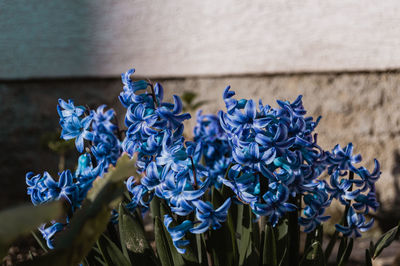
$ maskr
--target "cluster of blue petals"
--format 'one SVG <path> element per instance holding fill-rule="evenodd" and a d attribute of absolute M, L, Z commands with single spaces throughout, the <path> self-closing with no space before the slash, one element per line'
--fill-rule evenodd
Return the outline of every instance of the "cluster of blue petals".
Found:
<path fill-rule="evenodd" d="M 278 108 L 274 108 L 259 101 L 258 107 L 253 100 L 242 99 L 238 100 L 232 97 L 236 94 L 227 87 L 223 95 L 227 110 L 219 112 L 220 123 L 229 139 L 229 143 L 232 149 L 232 163 L 226 179 L 222 179 L 223 183 L 234 191 L 240 201 L 250 205 L 254 213 L 260 216 L 268 216 L 271 224 L 276 225 L 280 219 L 285 213 L 298 210 L 299 206 L 294 205 L 296 198 L 302 198 L 302 215 L 299 219 L 299 224 L 303 227 L 305 232 L 311 232 L 322 222 L 330 218 L 324 214 L 326 209 L 331 203 L 334 198 L 349 208 L 347 215 L 347 226 L 341 225 L 336 225 L 336 229 L 346 235 L 358 237 L 360 231 L 365 231 L 373 225 L 373 218 L 365 224 L 365 216 L 371 209 L 376 211 L 379 205 L 375 196 L 375 184 L 381 173 L 377 159 L 374 170 L 371 174 L 365 167 L 356 167 L 361 161 L 361 155 L 353 155 L 353 144 L 349 144 L 343 149 L 337 144 L 332 151 L 324 151 L 317 143 L 317 135 L 313 132 L 319 122 L 320 117 L 315 120 L 311 117 L 307 117 L 302 102 L 302 95 L 292 102 L 277 100 Z M 322 178 L 325 173 L 331 176 L 329 184 Z"/>
<path fill-rule="evenodd" d="M 153 84 L 144 80 L 135 81 L 131 79 L 134 69 L 122 74 L 123 90 L 118 98 L 126 109 L 125 122 L 126 129 L 124 137 L 112 121 L 115 115 L 112 109 L 105 111 L 104 105 L 93 111 L 81 106 L 75 106 L 72 101 L 59 100 L 58 110 L 63 139 L 74 139 L 78 151 L 82 153 L 86 147 L 86 152 L 79 158 L 77 170 L 73 173 L 68 170 L 60 173 L 56 182 L 46 171 L 42 176 L 28 173 L 26 179 L 29 194 L 34 205 L 62 198 L 70 203 L 72 211 L 79 207 L 95 178 L 103 176 L 110 165 L 114 165 L 122 151 L 136 158 L 136 165 L 139 178 L 132 176 L 125 182 L 132 200 L 125 206 L 132 212 L 138 208 L 142 213 L 146 212 L 152 199 L 156 196 L 169 206 L 171 213 L 164 217 L 164 223 L 178 251 L 183 254 L 188 243 L 186 233 L 200 234 L 210 230 L 217 230 L 227 218 L 228 210 L 232 204 L 248 204 L 257 217 L 266 216 L 274 227 L 287 212 L 301 211 L 299 222 L 306 232 L 311 232 L 320 224 L 330 218 L 324 212 L 335 198 L 348 209 L 346 223 L 335 228 L 347 236 L 357 237 L 372 226 L 373 220 L 366 222 L 365 215 L 379 207 L 375 194 L 375 183 L 380 175 L 380 165 L 375 159 L 375 169 L 371 172 L 364 167 L 356 167 L 361 161 L 361 155 L 353 155 L 353 144 L 348 144 L 344 149 L 337 145 L 332 151 L 325 151 L 317 143 L 317 136 L 314 131 L 320 120 L 307 116 L 300 96 L 293 102 L 277 101 L 277 109 L 252 100 L 234 98 L 235 93 L 228 87 L 222 92 L 227 111 L 221 111 L 216 115 L 198 113 L 192 141 L 185 141 L 183 121 L 190 119 L 190 115 L 182 112 L 182 101 L 177 95 L 173 95 L 173 103 L 164 101 L 164 90 L 160 83 Z M 227 198 L 221 206 L 214 206 L 205 199 L 213 187 L 219 189 L 223 186 L 230 188 L 235 196 Z M 39 228 L 51 248 L 55 233 L 62 230 L 69 222 L 64 223 L 53 222 Z M 113 221 L 119 219 L 115 213 Z M 331 176 L 327 180 L 324 175 Z"/>
<path fill-rule="evenodd" d="M 116 113 L 111 109 L 105 110 L 106 106 L 102 105 L 95 110 L 89 110 L 82 106 L 75 106 L 72 100 L 66 101 L 59 99 L 57 108 L 60 118 L 60 124 L 62 128 L 61 138 L 65 140 L 75 139 L 75 144 L 78 152 L 82 153 L 78 160 L 76 172 L 66 170 L 58 174 L 58 178 L 54 179 L 47 171 L 43 175 L 30 172 L 26 174 L 27 191 L 34 205 L 40 204 L 56 200 L 63 199 L 69 204 L 71 210 L 63 223 L 53 221 L 49 224 L 44 224 L 38 229 L 46 240 L 49 248 L 53 248 L 53 238 L 56 233 L 63 230 L 68 224 L 71 217 L 76 209 L 80 207 L 95 178 L 99 176 L 102 177 L 108 169 L 110 165 L 114 165 L 120 156 L 122 151 L 120 142 L 117 136 L 117 126 L 112 121 Z"/>

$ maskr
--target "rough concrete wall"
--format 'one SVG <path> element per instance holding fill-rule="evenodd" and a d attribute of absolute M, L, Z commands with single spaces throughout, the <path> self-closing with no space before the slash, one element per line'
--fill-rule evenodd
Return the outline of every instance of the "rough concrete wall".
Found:
<path fill-rule="evenodd" d="M 48 1 L 12 0 L 0 2 L 0 78 L 9 79 L 61 77 L 112 76 L 126 70 L 132 63 L 146 76 L 183 77 L 190 75 L 252 74 L 284 72 L 368 70 L 386 70 L 400 67 L 399 35 L 400 31 L 400 2 L 396 0 L 377 1 L 373 0 L 356 1 L 340 0 L 267 1 L 263 0 L 244 1 L 240 0 L 207 0 L 173 1 L 157 0 L 150 1 L 136 0 L 54 0 Z"/>
<path fill-rule="evenodd" d="M 344 145 L 351 141 L 355 144 L 355 151 L 363 155 L 366 165 L 371 167 L 376 156 L 382 164 L 383 175 L 378 185 L 383 200 L 390 201 L 394 195 L 394 181 L 398 179 L 400 174 L 400 111 L 398 107 L 400 103 L 400 73 L 355 73 L 353 74 L 331 74 L 254 76 L 210 78 L 195 78 L 160 80 L 169 95 L 173 93 L 179 95 L 185 90 L 199 92 L 199 100 L 209 100 L 208 104 L 203 107 L 204 112 L 215 112 L 219 109 L 224 108 L 221 94 L 226 85 L 230 84 L 239 97 L 254 98 L 262 98 L 264 103 L 275 105 L 275 99 L 294 100 L 298 94 L 304 94 L 304 105 L 312 116 L 322 115 L 323 117 L 317 129 L 321 146 L 326 149 L 331 148 L 337 143 Z M 0 207 L 25 196 L 24 176 L 27 171 L 41 172 L 46 169 L 56 172 L 57 159 L 52 153 L 41 147 L 39 139 L 44 132 L 58 127 L 58 119 L 56 111 L 56 105 L 58 97 L 75 99 L 78 104 L 88 103 L 92 107 L 104 103 L 116 108 L 119 114 L 123 116 L 123 111 L 117 99 L 121 87 L 119 79 L 83 80 L 44 80 L 21 82 L 0 82 L 0 129 L 0 145 L 2 149 L 0 160 L 2 167 L 0 174 L 0 186 L 3 190 L 0 194 Z M 71 169 L 74 163 L 73 159 L 68 165 Z"/>

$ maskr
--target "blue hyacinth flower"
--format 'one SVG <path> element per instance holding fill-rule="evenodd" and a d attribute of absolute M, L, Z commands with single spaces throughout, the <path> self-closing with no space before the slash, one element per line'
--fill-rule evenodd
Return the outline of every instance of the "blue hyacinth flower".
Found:
<path fill-rule="evenodd" d="M 92 121 L 92 115 L 84 117 L 85 118 L 81 119 L 77 116 L 72 116 L 66 119 L 61 119 L 60 124 L 62 128 L 61 138 L 65 140 L 74 139 L 75 137 L 75 144 L 78 151 L 82 154 L 84 147 L 84 139 L 89 140 L 93 140 L 93 133 L 89 129 L 90 125 Z"/>
<path fill-rule="evenodd" d="M 202 184 L 199 189 L 194 189 L 190 184 L 189 186 L 188 181 L 186 177 L 177 178 L 177 182 L 174 175 L 168 175 L 165 180 L 163 188 L 162 196 L 169 201 L 171 210 L 177 214 L 182 216 L 187 215 L 192 212 L 194 208 L 192 202 L 199 199 L 205 192 L 208 188 L 209 184 L 208 180 Z"/>
<path fill-rule="evenodd" d="M 293 204 L 287 202 L 289 195 L 289 189 L 284 185 L 277 183 L 269 183 L 269 189 L 263 196 L 265 203 L 259 203 L 257 202 L 251 205 L 254 213 L 261 216 L 269 216 L 269 220 L 274 227 L 277 224 L 279 220 L 285 213 L 297 210 L 297 207 Z"/>
<path fill-rule="evenodd" d="M 348 211 L 346 219 L 347 219 L 347 226 L 336 224 L 335 226 L 337 231 L 341 232 L 344 235 L 348 237 L 361 237 L 361 233 L 359 232 L 364 232 L 368 230 L 373 226 L 374 220 L 373 218 L 368 222 L 365 221 L 365 217 L 361 214 L 355 212 L 353 208 L 354 207 L 350 207 Z"/>
<path fill-rule="evenodd" d="M 73 181 L 73 174 L 68 170 L 66 170 L 59 174 L 59 178 L 58 183 L 53 179 L 48 172 L 44 172 L 43 176 L 44 180 L 43 182 L 47 189 L 47 194 L 48 200 L 57 200 L 61 198 L 65 199 L 72 205 L 74 205 L 73 201 L 77 198 L 78 189 L 76 185 Z"/>
<path fill-rule="evenodd" d="M 46 228 L 46 225 L 44 224 L 38 228 L 41 233 L 43 237 L 46 241 L 47 246 L 51 249 L 54 249 L 53 241 L 54 239 L 54 235 L 58 232 L 62 231 L 64 229 L 65 225 L 61 223 L 54 223 L 54 224 Z"/>
<path fill-rule="evenodd" d="M 131 105 L 128 109 L 126 114 L 125 121 L 126 126 L 128 126 L 127 135 L 141 134 L 144 136 L 148 136 L 158 133 L 152 128 L 157 121 L 158 117 L 154 112 L 154 111 L 150 109 L 146 109 L 144 105 Z"/>
<path fill-rule="evenodd" d="M 373 190 L 375 189 L 375 184 L 380 177 L 381 173 L 380 169 L 380 165 L 378 161 L 375 158 L 374 161 L 374 169 L 372 173 L 371 173 L 364 167 L 362 167 L 358 168 L 357 173 L 362 179 L 364 181 L 364 185 L 361 191 L 364 191 L 368 189 Z"/>
<path fill-rule="evenodd" d="M 27 193 L 31 198 L 32 203 L 35 205 L 41 204 L 47 200 L 46 193 L 46 187 L 44 183 L 44 177 L 43 179 L 40 173 L 36 175 L 32 172 L 28 172 L 26 175 Z"/>
<path fill-rule="evenodd" d="M 93 119 L 92 127 L 94 131 L 100 130 L 104 130 L 99 127 L 102 127 L 106 130 L 112 132 L 118 127 L 110 121 L 114 118 L 115 112 L 112 108 L 104 112 L 104 110 L 106 107 L 106 105 L 101 105 L 95 110 L 97 111 L 91 111 Z"/>
<path fill-rule="evenodd" d="M 184 237 L 186 233 L 190 231 L 191 228 L 193 228 L 193 222 L 188 220 L 186 220 L 179 225 L 175 227 L 170 227 L 170 226 L 173 221 L 173 220 L 167 213 L 164 217 L 164 224 L 167 229 L 167 230 L 171 236 L 173 243 L 177 250 L 180 254 L 184 254 L 186 250 L 183 247 L 189 244 L 189 240 L 183 240 Z"/>
<path fill-rule="evenodd" d="M 214 231 L 220 228 L 223 221 L 224 223 L 227 217 L 228 211 L 231 204 L 231 200 L 229 197 L 218 209 L 214 210 L 212 204 L 209 202 L 204 202 L 200 200 L 196 201 L 193 201 L 193 204 L 196 208 L 196 217 L 201 223 L 195 227 L 189 230 L 191 233 L 200 234 L 205 232 L 209 229 L 210 225 Z"/>
<path fill-rule="evenodd" d="M 358 182 L 360 180 L 354 180 L 340 179 L 340 175 L 339 170 L 337 170 L 331 175 L 330 180 L 330 182 L 331 188 L 327 187 L 327 189 L 331 194 L 331 198 L 335 198 L 339 200 L 343 205 L 347 205 L 349 201 L 355 199 L 360 193 L 360 189 L 358 189 L 351 191 L 352 186 L 353 184 Z"/>
<path fill-rule="evenodd" d="M 191 118 L 191 115 L 188 113 L 180 114 L 182 111 L 183 106 L 181 100 L 178 96 L 174 95 L 173 97 L 174 99 L 174 103 L 173 108 L 169 108 L 165 106 L 160 106 L 160 107 L 156 109 L 156 112 L 161 119 L 167 122 L 166 127 L 172 130 L 174 130 L 180 126 L 181 126 L 183 121 Z"/>
<path fill-rule="evenodd" d="M 145 175 L 141 180 L 141 184 L 147 188 L 150 191 L 154 190 L 156 195 L 161 198 L 163 197 L 162 192 L 163 194 L 163 182 L 167 179 L 169 179 L 174 178 L 175 174 L 172 170 L 169 170 L 165 167 L 160 170 L 159 169 L 154 161 L 150 162 L 146 169 L 146 173 Z"/>
<path fill-rule="evenodd" d="M 362 158 L 360 154 L 355 155 L 351 154 L 353 153 L 353 144 L 349 143 L 343 150 L 338 143 L 333 150 L 331 156 L 329 156 L 329 161 L 332 165 L 328 168 L 330 174 L 337 169 L 344 171 L 345 170 L 350 170 L 354 172 L 357 172 L 357 168 L 353 165 L 360 162 L 361 162 Z"/>
<path fill-rule="evenodd" d="M 57 111 L 59 115 L 61 120 L 67 119 L 73 116 L 79 117 L 83 115 L 86 109 L 82 106 L 78 106 L 76 107 L 75 108 L 74 103 L 71 99 L 67 102 L 62 99 L 58 99 Z"/>
<path fill-rule="evenodd" d="M 239 166 L 235 165 L 229 170 L 228 175 L 228 179 L 221 178 L 220 181 L 225 185 L 232 189 L 232 190 L 240 201 L 249 204 L 256 202 L 259 191 L 257 188 L 257 186 L 259 183 L 255 174 L 250 172 L 241 174 L 239 177 L 240 171 Z"/>
<path fill-rule="evenodd" d="M 360 194 L 354 199 L 355 201 L 352 206 L 353 206 L 355 210 L 359 211 L 363 211 L 364 214 L 368 214 L 370 212 L 370 208 L 371 209 L 376 212 L 380 205 L 377 201 L 376 198 L 376 194 L 374 191 L 370 191 L 367 195 Z"/>

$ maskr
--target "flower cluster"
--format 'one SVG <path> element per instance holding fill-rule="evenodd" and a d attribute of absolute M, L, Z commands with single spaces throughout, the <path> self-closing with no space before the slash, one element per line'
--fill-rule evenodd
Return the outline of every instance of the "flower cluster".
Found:
<path fill-rule="evenodd" d="M 82 153 L 87 142 L 87 153 L 81 154 L 75 174 L 68 170 L 61 172 L 56 182 L 46 171 L 43 175 L 27 174 L 28 193 L 35 205 L 62 198 L 70 203 L 72 211 L 79 207 L 95 178 L 107 172 L 109 165 L 115 164 L 122 151 L 135 156 L 138 175 L 130 177 L 126 182 L 126 187 L 132 197 L 126 206 L 132 212 L 138 208 L 143 213 L 148 210 L 150 202 L 155 196 L 168 205 L 171 213 L 164 216 L 164 224 L 179 252 L 184 253 L 188 240 L 184 238 L 187 233 L 200 234 L 210 230 L 217 230 L 227 218 L 228 211 L 232 204 L 248 204 L 257 217 L 266 216 L 274 227 L 286 213 L 303 209 L 298 223 L 309 233 L 330 217 L 323 213 L 335 198 L 348 209 L 346 223 L 336 225 L 336 229 L 347 236 L 358 236 L 373 225 L 373 219 L 366 223 L 364 215 L 378 208 L 375 193 L 375 183 L 380 175 L 379 163 L 375 159 L 375 170 L 371 173 L 364 167 L 356 167 L 361 161 L 361 155 L 352 155 L 353 147 L 351 143 L 343 149 L 338 145 L 331 151 L 325 151 L 317 143 L 317 136 L 314 131 L 320 120 L 307 116 L 300 96 L 293 102 L 277 101 L 277 108 L 250 100 L 233 98 L 235 94 L 228 86 L 222 94 L 226 107 L 226 112 L 221 111 L 216 115 L 198 113 L 192 141 L 185 141 L 183 122 L 191 117 L 188 113 L 182 113 L 182 100 L 177 96 L 173 95 L 173 103 L 165 101 L 163 86 L 143 80 L 135 81 L 131 79 L 134 69 L 122 74 L 123 90 L 118 99 L 127 110 L 125 117 L 125 137 L 112 121 L 115 115 L 112 109 L 105 111 L 105 105 L 91 111 L 70 101 L 59 100 L 58 110 L 63 139 L 74 139 L 78 151 Z M 208 201 L 211 189 L 219 189 L 223 186 L 230 188 L 234 195 L 219 206 L 214 206 Z M 54 235 L 68 224 L 69 216 L 66 223 L 53 222 L 50 226 L 43 225 L 40 230 L 50 246 Z M 323 177 L 325 172 L 331 177 L 328 183 Z M 113 221 L 118 222 L 118 214 L 114 211 Z"/>
<path fill-rule="evenodd" d="M 122 75 L 124 90 L 120 96 L 121 103 L 127 108 L 125 123 L 128 128 L 123 144 L 124 151 L 131 155 L 137 154 L 137 169 L 143 176 L 140 181 L 131 176 L 127 182 L 128 191 L 133 195 L 132 200 L 127 206 L 132 212 L 138 206 L 143 211 L 147 211 L 149 201 L 155 196 L 165 201 L 175 215 L 185 217 L 193 212 L 197 212 L 200 225 L 186 220 L 176 228 L 171 228 L 172 217 L 166 218 L 165 223 L 173 239 L 174 244 L 179 252 L 185 252 L 183 246 L 187 244 L 187 240 L 182 240 L 186 232 L 201 233 L 210 227 L 217 229 L 217 222 L 210 222 L 216 214 L 222 222 L 226 217 L 226 211 L 216 210 L 214 215 L 212 207 L 203 208 L 209 204 L 201 200 L 205 192 L 218 180 L 213 176 L 223 175 L 229 163 L 229 147 L 216 116 L 206 116 L 198 118 L 202 124 L 196 127 L 197 135 L 194 142 L 186 141 L 183 136 L 184 125 L 183 121 L 191 117 L 186 113 L 182 114 L 182 100 L 177 96 L 173 96 L 174 103 L 163 102 L 163 87 L 158 83 L 154 85 L 140 81 L 133 82 L 129 76 L 134 72 L 131 70 Z M 204 154 L 205 166 L 199 163 Z M 150 91 L 146 90 L 150 87 Z"/>
<path fill-rule="evenodd" d="M 307 194 L 312 202 L 321 200 L 320 191 L 323 186 L 317 179 L 326 167 L 325 163 L 326 154 L 316 143 L 316 135 L 312 135 L 314 128 L 318 125 L 319 118 L 315 121 L 310 117 L 305 117 L 306 112 L 303 107 L 301 95 L 293 103 L 278 101 L 279 108 L 273 108 L 268 105 L 264 106 L 260 100 L 258 107 L 253 100 L 237 100 L 232 97 L 236 94 L 227 87 L 224 92 L 224 99 L 227 109 L 226 113 L 220 111 L 219 115 L 221 124 L 228 137 L 232 149 L 233 165 L 229 171 L 228 178 L 223 180 L 224 184 L 232 188 L 242 202 L 250 205 L 254 213 L 261 216 L 268 216 L 271 223 L 275 225 L 286 212 L 294 211 L 297 207 L 294 203 L 295 198 Z M 327 202 L 322 202 L 319 206 L 326 206 Z M 319 219 L 319 215 L 312 218 Z"/>
<path fill-rule="evenodd" d="M 209 174 L 210 182 L 218 188 L 220 188 L 222 183 L 221 181 L 225 174 L 232 160 L 232 155 L 231 148 L 229 144 L 227 136 L 220 125 L 218 116 L 212 114 L 202 115 L 201 110 L 197 114 L 197 123 L 193 130 L 194 141 L 200 145 L 201 152 L 200 156 L 202 156 L 204 165 Z"/>
<path fill-rule="evenodd" d="M 83 153 L 86 139 L 89 143 L 90 149 L 79 157 L 76 171 L 72 172 L 69 170 L 62 171 L 56 181 L 47 171 L 43 175 L 30 172 L 26 174 L 26 183 L 28 186 L 28 194 L 35 205 L 55 200 L 62 199 L 66 200 L 69 204 L 72 214 L 81 204 L 96 177 L 101 176 L 108 170 L 109 165 L 114 165 L 121 154 L 120 142 L 116 135 L 117 127 L 111 121 L 115 115 L 112 109 L 105 111 L 105 105 L 100 106 L 96 111 L 92 110 L 91 111 L 82 106 L 75 106 L 73 100 L 65 101 L 60 99 L 57 108 L 60 118 L 60 124 L 62 128 L 61 138 L 67 140 L 75 138 L 76 149 L 81 153 Z M 68 216 L 65 223 L 52 222 L 50 225 L 43 224 L 39 229 L 43 236 L 46 239 L 48 247 L 53 248 L 52 240 L 55 233 L 64 229 L 71 217 Z M 94 167 L 92 161 L 92 156 L 96 161 L 96 166 Z"/>
<path fill-rule="evenodd" d="M 368 213 L 370 208 L 375 211 L 379 205 L 376 200 L 374 184 L 380 176 L 379 163 L 375 159 L 375 168 L 372 174 L 364 167 L 357 168 L 355 164 L 361 162 L 361 155 L 352 155 L 353 147 L 351 143 L 343 150 L 338 144 L 331 152 L 322 149 L 317 143 L 317 134 L 312 134 L 320 119 L 314 120 L 310 117 L 306 117 L 301 95 L 293 102 L 277 101 L 279 107 L 264 106 L 260 100 L 258 106 L 251 100 L 237 100 L 233 98 L 234 94 L 228 86 L 223 95 L 227 111 L 219 113 L 221 125 L 228 137 L 232 151 L 233 165 L 229 170 L 227 178 L 221 181 L 233 190 L 240 201 L 250 205 L 254 213 L 261 216 L 267 216 L 274 226 L 285 213 L 299 209 L 301 205 L 295 206 L 296 198 L 302 198 L 304 207 L 303 216 L 299 218 L 299 224 L 303 226 L 306 233 L 315 229 L 320 223 L 330 218 L 323 214 L 334 198 L 352 210 L 347 213 L 348 227 L 341 225 L 336 226 L 337 230 L 347 235 L 359 236 L 358 230 L 365 230 L 374 224 L 372 220 L 364 225 L 365 219 L 363 215 Z M 329 184 L 319 177 L 326 171 L 331 176 Z M 354 179 L 355 174 L 360 179 Z M 353 185 L 359 188 L 353 190 Z M 359 212 L 354 215 L 354 209 Z"/>

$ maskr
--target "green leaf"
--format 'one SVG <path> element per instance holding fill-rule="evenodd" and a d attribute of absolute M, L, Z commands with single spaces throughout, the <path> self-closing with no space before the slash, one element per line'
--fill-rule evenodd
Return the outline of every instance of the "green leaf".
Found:
<path fill-rule="evenodd" d="M 172 240 L 163 223 L 162 220 L 165 214 L 170 212 L 165 203 L 157 197 L 153 197 L 150 208 L 154 221 L 154 228 L 156 248 L 157 254 L 160 261 L 163 266 L 169 266 L 180 265 L 184 265 L 184 261 L 182 256 L 178 253 L 173 245 Z"/>
<path fill-rule="evenodd" d="M 179 262 L 183 259 L 185 265 L 193 265 L 198 263 L 197 257 L 195 251 L 197 249 L 195 245 L 196 245 L 195 237 L 191 234 L 188 234 L 189 237 L 191 237 L 189 245 L 185 246 L 186 252 L 183 254 L 178 253 L 176 249 L 173 245 L 172 243 L 173 243 L 169 233 L 165 230 L 167 239 L 170 241 L 171 245 L 171 250 L 174 260 L 176 260 Z M 164 200 L 161 200 L 159 206 L 160 204 L 160 215 L 162 216 L 162 220 L 164 220 L 165 213 L 166 214 L 173 218 L 173 216 L 171 210 L 166 204 Z M 177 222 L 174 218 L 171 226 L 177 226 Z"/>
<path fill-rule="evenodd" d="M 196 234 L 196 243 L 198 259 L 198 263 L 201 265 L 207 266 L 208 264 L 207 254 L 204 237 L 203 234 Z"/>
<path fill-rule="evenodd" d="M 375 247 L 373 241 L 370 241 L 369 250 L 369 254 L 371 254 L 369 255 L 374 254 L 375 250 Z"/>
<path fill-rule="evenodd" d="M 185 265 L 185 263 L 182 256 L 178 253 L 173 245 L 172 240 L 169 234 L 166 230 L 161 219 L 157 216 L 155 219 L 155 238 L 157 253 L 161 262 L 162 266 L 181 266 Z"/>
<path fill-rule="evenodd" d="M 365 252 L 365 265 L 368 266 L 372 266 L 372 264 L 373 266 L 372 261 L 369 249 L 366 249 Z"/>
<path fill-rule="evenodd" d="M 310 246 L 315 242 L 318 241 L 321 245 L 322 247 L 323 243 L 323 226 L 320 224 L 311 232 L 307 234 L 305 243 L 304 247 L 304 251 L 303 254 L 305 254 Z"/>
<path fill-rule="evenodd" d="M 275 234 L 274 229 L 272 226 L 267 224 L 263 233 L 262 234 L 264 237 L 263 241 L 262 258 L 262 265 L 265 266 L 277 266 L 277 251 Z"/>
<path fill-rule="evenodd" d="M 374 247 L 374 253 L 373 257 L 374 259 L 387 247 L 395 240 L 399 238 L 399 234 L 400 222 L 397 226 L 391 229 L 380 237 L 378 241 L 376 243 Z"/>
<path fill-rule="evenodd" d="M 243 209 L 242 224 L 240 227 L 241 231 L 237 233 L 239 233 L 241 237 L 241 239 L 238 246 L 239 256 L 239 265 L 244 265 L 248 249 L 251 248 L 251 244 L 252 218 L 252 214 L 251 209 L 249 205 L 243 205 Z"/>
<path fill-rule="evenodd" d="M 28 234 L 42 224 L 58 218 L 63 214 L 63 204 L 61 201 L 57 201 L 37 206 L 34 206 L 30 204 L 26 204 L 16 207 L 4 210 L 0 212 L 0 259 L 5 256 L 8 246 L 16 239 L 20 236 Z"/>
<path fill-rule="evenodd" d="M 131 264 L 121 251 L 116 244 L 111 241 L 107 236 L 103 234 L 98 241 L 98 245 L 104 259 L 107 265 L 127 265 L 125 266 L 131 265 Z"/>
<path fill-rule="evenodd" d="M 236 242 L 234 224 L 232 216 L 231 210 L 229 209 L 226 221 L 222 225 L 220 229 L 210 231 L 210 238 L 207 244 L 211 249 L 215 265 L 237 265 L 238 257 L 238 248 Z M 216 209 L 224 203 L 227 198 L 223 196 L 219 190 L 213 187 L 211 193 L 211 200 L 214 207 Z"/>
<path fill-rule="evenodd" d="M 289 222 L 287 218 L 286 218 L 282 220 L 281 220 L 276 227 L 276 233 L 275 233 L 277 240 L 277 258 L 281 258 L 279 260 L 279 265 L 286 266 L 288 265 L 291 266 L 289 259 L 292 251 L 289 248 L 289 243 L 290 239 L 289 234 Z"/>
<path fill-rule="evenodd" d="M 290 265 L 295 265 L 299 260 L 300 237 L 300 227 L 298 222 L 298 218 L 299 214 L 298 210 L 294 210 L 296 211 L 289 212 L 285 215 L 288 217 L 288 243 L 287 247 L 290 252 L 290 256 L 287 257 L 289 264 Z M 296 205 L 296 206 L 300 206 L 298 203 L 299 199 L 299 195 L 295 198 L 291 198 L 290 197 L 289 202 Z"/>
<path fill-rule="evenodd" d="M 242 225 L 243 227 L 242 221 L 244 210 L 244 205 L 242 204 L 238 204 L 237 206 L 236 223 L 236 228 L 235 226 L 236 232 L 237 244 L 238 248 L 240 247 L 240 243 L 242 238 L 241 234 L 242 230 Z"/>
<path fill-rule="evenodd" d="M 326 262 L 328 261 L 334 247 L 337 241 L 338 235 L 339 234 L 338 231 L 335 231 L 330 240 L 325 250 L 325 256 Z"/>
<path fill-rule="evenodd" d="M 251 227 L 250 232 L 251 230 L 251 235 L 250 244 L 247 252 L 246 257 L 244 264 L 247 265 L 259 265 L 262 258 L 261 256 L 261 252 L 260 227 L 258 222 L 253 222 L 257 219 L 254 213 L 253 214 L 250 208 L 251 216 L 251 224 L 250 222 Z"/>
<path fill-rule="evenodd" d="M 189 91 L 184 91 L 181 97 L 182 101 L 186 104 L 190 106 L 193 101 L 197 96 L 197 93 Z"/>
<path fill-rule="evenodd" d="M 115 167 L 110 167 L 108 171 L 102 178 L 98 178 L 93 182 L 93 186 L 91 190 L 87 193 L 86 199 L 91 202 L 94 202 L 98 195 L 103 191 L 105 187 L 110 186 L 114 184 L 119 184 L 130 176 L 134 176 L 136 173 L 134 160 L 131 160 L 125 152 L 118 160 Z M 118 197 L 122 196 L 122 192 L 119 191 L 116 193 Z M 119 202 L 114 202 L 112 207 L 117 207 Z M 107 194 L 110 195 L 110 193 Z"/>
<path fill-rule="evenodd" d="M 307 254 L 306 253 L 314 241 L 315 237 L 315 230 L 314 230 L 311 232 L 307 233 L 305 242 L 303 254 Z"/>
<path fill-rule="evenodd" d="M 317 266 L 326 265 L 326 264 L 323 251 L 321 245 L 319 241 L 316 241 L 311 245 L 303 256 L 303 258 L 300 264 L 300 265 L 305 266 Z"/>
<path fill-rule="evenodd" d="M 84 259 L 86 260 L 88 266 L 89 265 L 106 265 L 102 254 L 98 247 L 97 246 L 93 246 L 89 253 Z"/>
<path fill-rule="evenodd" d="M 157 260 L 151 247 L 146 238 L 144 229 L 138 219 L 134 219 L 130 213 L 126 210 L 124 206 L 120 202 L 119 211 L 119 228 L 122 251 L 126 258 L 130 260 L 132 264 L 141 265 L 157 265 Z"/>
<path fill-rule="evenodd" d="M 279 266 L 283 266 L 285 262 L 285 258 L 286 258 L 288 254 L 287 250 L 289 249 L 285 248 L 283 255 L 280 262 L 279 261 Z"/>
<path fill-rule="evenodd" d="M 153 223 L 155 223 L 155 221 L 156 217 L 161 218 L 160 207 L 161 202 L 159 198 L 155 196 L 151 201 L 150 204 L 150 211 L 153 219 Z"/>
<path fill-rule="evenodd" d="M 339 263 L 345 252 L 347 245 L 347 237 L 345 237 L 343 236 L 340 241 L 340 242 L 339 246 L 336 260 L 336 264 L 340 264 Z"/>
<path fill-rule="evenodd" d="M 37 231 L 32 231 L 31 233 L 34 238 L 38 244 L 46 254 L 48 252 L 48 248 L 47 248 L 45 240 L 41 237 L 37 235 Z"/>
<path fill-rule="evenodd" d="M 351 254 L 353 246 L 353 238 L 350 238 L 350 239 L 342 256 L 339 262 L 338 266 L 341 266 L 346 265 L 347 262 Z"/>

